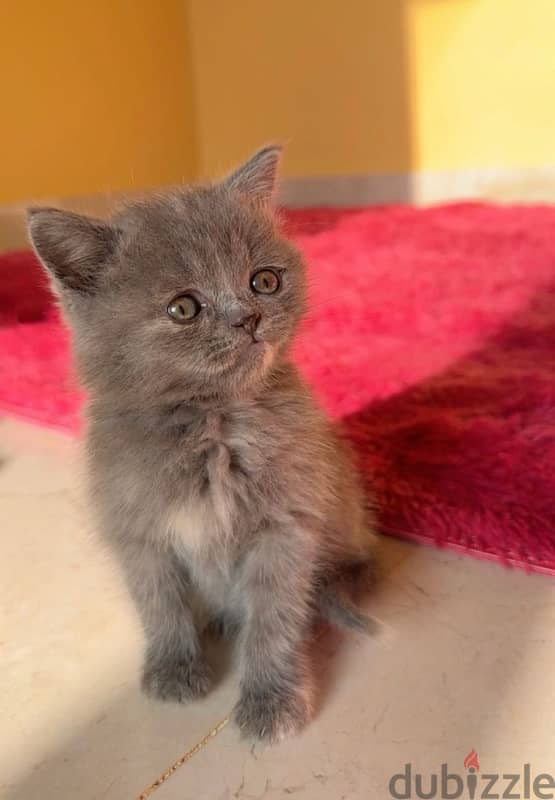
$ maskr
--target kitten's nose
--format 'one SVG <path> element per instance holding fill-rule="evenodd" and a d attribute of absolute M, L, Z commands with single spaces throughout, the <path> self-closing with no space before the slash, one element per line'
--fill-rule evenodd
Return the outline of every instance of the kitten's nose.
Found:
<path fill-rule="evenodd" d="M 230 322 L 233 327 L 243 327 L 251 336 L 254 340 L 256 330 L 261 319 L 261 315 L 256 312 L 246 312 L 243 310 L 235 313 L 231 316 Z"/>

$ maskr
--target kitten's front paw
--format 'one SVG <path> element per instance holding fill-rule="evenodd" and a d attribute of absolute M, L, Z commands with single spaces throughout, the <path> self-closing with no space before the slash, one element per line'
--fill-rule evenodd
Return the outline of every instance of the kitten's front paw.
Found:
<path fill-rule="evenodd" d="M 211 687 L 212 683 L 212 676 L 209 667 L 200 658 L 196 660 L 146 665 L 143 673 L 142 684 L 143 691 L 148 695 L 154 698 L 166 701 L 175 701 L 182 703 L 205 696 Z"/>
<path fill-rule="evenodd" d="M 295 690 L 283 691 L 274 689 L 262 690 L 244 690 L 235 710 L 235 720 L 244 736 L 275 743 L 299 732 L 309 722 L 311 715 L 311 709 L 307 693 L 300 688 Z"/>

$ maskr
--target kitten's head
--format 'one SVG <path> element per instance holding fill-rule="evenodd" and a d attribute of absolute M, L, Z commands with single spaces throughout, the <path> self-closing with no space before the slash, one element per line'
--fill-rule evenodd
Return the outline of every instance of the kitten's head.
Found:
<path fill-rule="evenodd" d="M 288 345 L 304 307 L 304 268 L 298 252 L 279 234 L 272 206 L 280 150 L 276 147 L 263 148 L 228 178 L 212 186 L 180 189 L 131 205 L 107 223 L 55 209 L 39 208 L 29 210 L 29 232 L 35 250 L 49 274 L 71 328 L 83 380 L 93 393 L 110 395 L 126 404 L 171 404 L 194 398 L 225 398 L 247 395 L 258 387 Z"/>

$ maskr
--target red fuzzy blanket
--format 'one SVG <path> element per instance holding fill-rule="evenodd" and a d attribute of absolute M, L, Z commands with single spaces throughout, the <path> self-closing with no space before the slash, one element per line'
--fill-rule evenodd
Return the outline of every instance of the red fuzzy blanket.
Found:
<path fill-rule="evenodd" d="M 464 550 L 536 571 L 555 572 L 555 207 L 499 207 L 477 204 L 461 204 L 420 210 L 402 207 L 341 211 L 289 211 L 285 222 L 305 253 L 310 266 L 311 311 L 295 349 L 295 357 L 328 412 L 344 420 L 357 449 L 370 492 L 375 497 L 381 529 L 392 534 Z M 77 432 L 81 398 L 70 375 L 68 342 L 38 268 L 30 252 L 0 256 L 0 410 L 68 431 Z"/>

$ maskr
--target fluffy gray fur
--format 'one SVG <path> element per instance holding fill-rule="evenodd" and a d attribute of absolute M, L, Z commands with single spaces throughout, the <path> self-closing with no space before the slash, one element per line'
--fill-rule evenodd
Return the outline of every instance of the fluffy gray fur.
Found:
<path fill-rule="evenodd" d="M 286 353 L 305 306 L 304 264 L 296 248 L 281 235 L 272 206 L 280 148 L 267 146 L 229 177 L 211 186 L 179 189 L 129 205 L 109 223 L 46 207 L 29 210 L 29 230 L 34 249 L 50 275 L 71 330 L 80 374 L 89 392 L 87 448 L 91 491 L 101 533 L 118 557 L 142 620 L 147 644 L 142 684 L 149 695 L 182 702 L 205 694 L 211 686 L 211 674 L 203 653 L 202 632 L 210 626 L 238 632 L 243 672 L 235 719 L 247 735 L 274 741 L 301 728 L 311 717 L 313 691 L 306 646 L 310 628 L 320 613 L 337 622 L 360 627 L 364 620 L 349 601 L 350 575 L 366 570 L 371 542 L 361 491 L 346 445 L 317 407 Z M 175 324 L 166 311 L 174 297 L 194 290 L 204 303 L 198 316 L 185 324 Z M 278 272 L 282 286 L 273 294 L 255 294 L 251 286 L 252 274 L 267 266 Z"/>

